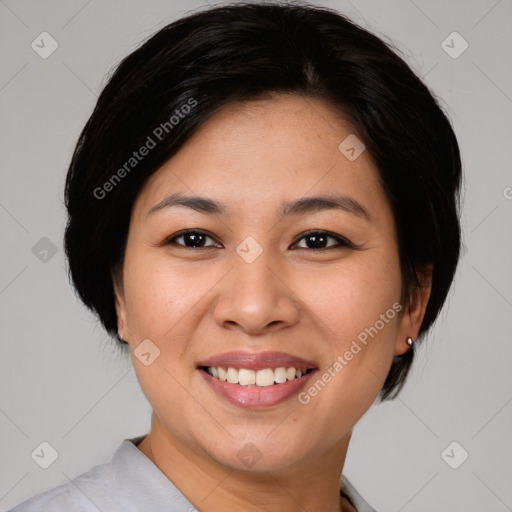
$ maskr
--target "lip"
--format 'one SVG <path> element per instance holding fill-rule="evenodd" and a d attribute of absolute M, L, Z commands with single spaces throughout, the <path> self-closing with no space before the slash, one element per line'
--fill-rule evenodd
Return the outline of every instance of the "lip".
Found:
<path fill-rule="evenodd" d="M 239 369 L 242 368 L 254 370 L 258 370 L 266 368 L 290 367 L 294 367 L 298 369 L 315 369 L 319 366 L 315 362 L 301 358 L 285 352 L 270 351 L 258 352 L 260 353 L 245 351 L 234 351 L 215 355 L 205 360 L 198 363 L 198 368 L 212 366 L 219 367 L 231 367 Z"/>
<path fill-rule="evenodd" d="M 259 409 L 277 405 L 287 400 L 298 393 L 306 384 L 319 367 L 316 363 L 285 352 L 269 351 L 258 352 L 240 351 L 233 351 L 215 355 L 198 363 L 197 368 L 208 385 L 220 396 L 237 406 L 249 409 Z M 205 371 L 207 366 L 222 367 L 226 368 L 231 367 L 239 369 L 243 368 L 256 371 L 267 368 L 292 367 L 299 369 L 311 369 L 309 373 L 299 378 L 270 386 L 242 386 L 215 378 Z"/>
<path fill-rule="evenodd" d="M 199 372 L 205 380 L 208 385 L 220 396 L 235 405 L 247 409 L 262 409 L 278 405 L 284 402 L 297 394 L 307 383 L 312 375 L 316 374 L 318 370 L 314 370 L 299 378 L 287 382 L 264 387 L 256 386 L 243 386 L 222 381 L 212 376 L 202 369 L 199 369 Z"/>

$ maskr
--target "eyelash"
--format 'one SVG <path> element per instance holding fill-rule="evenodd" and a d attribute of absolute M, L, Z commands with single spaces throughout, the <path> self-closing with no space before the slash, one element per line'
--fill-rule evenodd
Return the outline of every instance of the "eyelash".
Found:
<path fill-rule="evenodd" d="M 337 241 L 337 245 L 332 245 L 321 248 L 298 247 L 302 249 L 318 251 L 323 251 L 343 247 L 355 249 L 355 246 L 343 237 L 329 231 L 321 230 L 311 230 L 302 234 L 292 245 L 295 245 L 305 238 L 317 235 L 322 235 Z M 190 247 L 183 244 L 176 244 L 175 240 L 186 235 L 193 234 L 205 235 L 213 240 L 215 238 L 207 232 L 200 230 L 185 230 L 167 239 L 164 243 L 164 245 L 170 245 L 172 244 L 180 246 L 186 249 L 190 249 L 195 250 L 216 247 L 215 245 L 211 245 L 200 247 Z"/>

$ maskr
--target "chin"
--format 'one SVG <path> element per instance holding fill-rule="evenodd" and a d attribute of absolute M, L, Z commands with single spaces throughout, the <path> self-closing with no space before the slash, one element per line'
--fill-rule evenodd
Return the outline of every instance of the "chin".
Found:
<path fill-rule="evenodd" d="M 214 450 L 207 450 L 212 458 L 213 458 L 220 464 L 230 469 L 237 471 L 254 473 L 279 472 L 288 469 L 298 462 L 297 454 L 303 454 L 303 450 L 299 449 L 299 446 L 292 446 L 283 442 L 285 441 L 277 436 L 273 439 L 269 438 L 267 432 L 271 432 L 273 429 L 265 430 L 265 434 L 255 435 L 254 437 L 248 436 L 246 431 L 243 439 L 235 439 L 229 438 L 223 443 L 217 443 Z"/>

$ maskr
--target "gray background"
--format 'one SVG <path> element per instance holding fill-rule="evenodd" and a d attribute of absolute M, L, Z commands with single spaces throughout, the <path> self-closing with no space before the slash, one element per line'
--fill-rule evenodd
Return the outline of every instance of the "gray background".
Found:
<path fill-rule="evenodd" d="M 154 31 L 192 9 L 205 5 L 202 1 L 26 1 L 0 0 L 0 34 L 2 49 L 0 68 L 1 160 L 0 223 L 2 242 L 0 280 L 1 333 L 0 428 L 2 463 L 0 478 L 0 507 L 6 509 L 35 493 L 65 482 L 110 457 L 123 439 L 148 432 L 151 412 L 131 369 L 131 363 L 116 352 L 94 317 L 79 303 L 68 283 L 62 245 L 64 225 L 63 184 L 72 149 L 111 67 Z M 364 497 L 381 511 L 512 511 L 512 388 L 511 384 L 512 270 L 512 172 L 512 132 L 511 1 L 374 1 L 317 1 L 344 12 L 361 25 L 392 41 L 404 52 L 408 62 L 443 101 L 460 141 L 465 171 L 463 224 L 465 252 L 445 309 L 422 349 L 409 382 L 397 401 L 372 407 L 356 429 L 344 472 Z M 48 31 L 60 46 L 48 59 L 42 59 L 30 46 L 42 31 Z M 58 452 L 58 459 L 47 469 L 40 468 L 30 455 L 45 440 Z M 447 54 L 440 43 L 455 30 L 470 44 L 467 50 L 456 59 Z M 48 246 L 45 236 L 56 246 L 57 254 L 43 253 Z M 460 50 L 461 40 L 447 40 L 453 51 Z M 465 450 L 470 456 L 455 470 L 451 466 L 461 462 Z M 454 440 L 459 444 L 445 451 Z"/>

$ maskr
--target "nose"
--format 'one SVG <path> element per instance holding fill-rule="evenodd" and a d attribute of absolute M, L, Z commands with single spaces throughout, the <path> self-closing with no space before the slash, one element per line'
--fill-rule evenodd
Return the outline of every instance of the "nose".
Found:
<path fill-rule="evenodd" d="M 275 265 L 269 265 L 270 261 L 263 252 L 253 263 L 248 263 L 235 254 L 234 268 L 220 284 L 219 294 L 214 303 L 213 315 L 216 323 L 221 327 L 233 330 L 239 330 L 252 335 L 263 334 L 294 325 L 298 322 L 300 315 L 297 297 L 289 286 L 285 275 L 278 271 Z"/>

